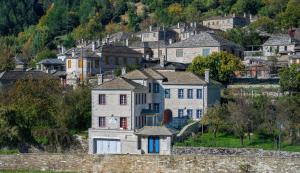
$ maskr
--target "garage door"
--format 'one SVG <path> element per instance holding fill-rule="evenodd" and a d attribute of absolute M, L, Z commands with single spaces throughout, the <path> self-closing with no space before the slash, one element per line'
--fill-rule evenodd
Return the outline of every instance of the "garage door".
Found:
<path fill-rule="evenodd" d="M 119 154 L 120 152 L 120 140 L 110 139 L 95 139 L 95 153 L 98 154 Z"/>

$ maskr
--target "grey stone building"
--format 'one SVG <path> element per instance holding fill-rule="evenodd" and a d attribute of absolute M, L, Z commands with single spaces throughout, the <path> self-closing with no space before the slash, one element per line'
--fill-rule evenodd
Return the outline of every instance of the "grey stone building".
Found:
<path fill-rule="evenodd" d="M 170 154 L 173 133 L 171 129 L 164 127 L 180 128 L 189 118 L 195 120 L 200 120 L 208 106 L 212 105 L 220 100 L 220 84 L 209 79 L 209 72 L 205 73 L 207 78 L 203 79 L 192 73 L 188 72 L 164 70 L 155 70 L 148 68 L 143 70 L 136 70 L 123 75 L 119 78 L 114 79 L 103 83 L 100 81 L 100 85 L 92 90 L 92 126 L 89 130 L 89 153 L 92 154 L 152 154 Z"/>
<path fill-rule="evenodd" d="M 203 21 L 203 26 L 205 26 L 212 29 L 217 29 L 225 31 L 231 29 L 238 27 L 242 27 L 247 25 L 252 21 L 252 17 L 251 15 L 249 16 L 246 15 L 242 16 L 236 16 L 234 13 L 233 15 L 223 16 L 214 16 L 207 19 Z"/>
<path fill-rule="evenodd" d="M 243 48 L 239 45 L 227 40 L 220 36 L 215 33 L 207 32 L 201 32 L 198 34 L 194 35 L 194 36 L 182 41 L 167 46 L 167 52 L 166 61 L 172 62 L 187 63 L 191 63 L 194 58 L 199 55 L 206 56 L 207 56 L 214 52 L 226 51 L 233 54 L 238 57 L 243 57 Z"/>

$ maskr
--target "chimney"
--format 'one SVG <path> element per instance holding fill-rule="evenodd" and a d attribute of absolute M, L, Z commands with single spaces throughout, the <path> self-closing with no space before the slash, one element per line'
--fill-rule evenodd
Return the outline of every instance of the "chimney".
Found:
<path fill-rule="evenodd" d="M 210 82 L 209 69 L 205 69 L 205 82 L 209 83 Z"/>
<path fill-rule="evenodd" d="M 75 57 L 75 49 L 73 49 L 72 52 L 72 57 Z"/>
<path fill-rule="evenodd" d="M 93 40 L 92 45 L 92 51 L 95 52 L 96 48 L 96 44 Z"/>
<path fill-rule="evenodd" d="M 197 23 L 195 21 L 194 23 L 194 28 L 198 27 L 197 26 Z"/>
<path fill-rule="evenodd" d="M 107 35 L 106 39 L 105 43 L 106 41 L 106 44 L 109 44 L 109 35 Z"/>
<path fill-rule="evenodd" d="M 97 81 L 98 85 L 104 84 L 103 83 L 104 80 L 103 79 L 103 74 L 97 74 L 97 78 L 98 80 Z"/>
<path fill-rule="evenodd" d="M 152 25 L 149 26 L 149 31 L 152 32 Z"/>
<path fill-rule="evenodd" d="M 125 42 L 125 44 L 128 48 L 129 45 L 129 42 L 128 37 Z"/>
<path fill-rule="evenodd" d="M 234 13 L 231 15 L 234 17 L 236 17 L 236 14 Z"/>
<path fill-rule="evenodd" d="M 169 42 L 170 45 L 171 43 L 172 45 L 173 41 L 170 37 Z"/>
<path fill-rule="evenodd" d="M 122 76 L 126 74 L 126 67 L 122 67 L 121 72 L 121 74 Z"/>
<path fill-rule="evenodd" d="M 193 27 L 193 22 L 191 22 L 190 25 L 190 27 Z"/>
<path fill-rule="evenodd" d="M 178 30 L 180 27 L 180 23 L 178 21 L 177 26 Z"/>
<path fill-rule="evenodd" d="M 163 67 L 165 66 L 165 56 L 161 56 L 160 59 L 160 66 Z"/>
<path fill-rule="evenodd" d="M 245 12 L 244 14 L 244 18 L 247 18 L 247 14 Z"/>
<path fill-rule="evenodd" d="M 252 14 L 250 14 L 250 23 L 252 19 Z"/>
<path fill-rule="evenodd" d="M 65 48 L 62 44 L 61 46 L 61 54 L 64 54 L 65 52 Z"/>
<path fill-rule="evenodd" d="M 99 38 L 97 41 L 97 46 L 100 46 L 101 42 Z"/>
<path fill-rule="evenodd" d="M 146 54 L 146 60 L 150 60 L 150 55 L 148 54 Z"/>

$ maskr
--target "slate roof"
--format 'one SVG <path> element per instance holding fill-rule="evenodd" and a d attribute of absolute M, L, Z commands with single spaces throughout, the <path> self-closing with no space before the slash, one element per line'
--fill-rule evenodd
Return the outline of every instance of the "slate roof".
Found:
<path fill-rule="evenodd" d="M 51 65 L 64 65 L 65 64 L 62 60 L 58 59 L 43 59 L 45 60 L 40 60 L 42 61 L 38 62 L 38 64 Z"/>
<path fill-rule="evenodd" d="M 137 130 L 138 131 L 134 133 L 137 135 L 154 136 L 170 136 L 174 135 L 174 132 L 173 132 L 164 126 L 145 126 L 141 129 Z"/>
<path fill-rule="evenodd" d="M 6 80 L 13 81 L 26 79 L 31 78 L 35 80 L 36 79 L 51 78 L 55 79 L 55 77 L 51 75 L 41 71 L 5 71 L 7 72 L 2 72 L 0 75 L 0 80 Z"/>
<path fill-rule="evenodd" d="M 165 62 L 164 68 L 163 66 L 162 68 L 160 64 L 156 64 L 156 65 L 152 67 L 155 70 L 172 70 L 185 71 L 187 69 L 187 65 L 182 63 L 174 62 Z"/>
<path fill-rule="evenodd" d="M 80 58 L 81 56 L 81 55 L 85 58 L 96 57 L 100 57 L 95 53 L 97 52 L 93 52 L 91 48 L 86 47 L 84 48 L 73 48 L 64 53 L 67 57 L 68 55 L 68 58 Z M 75 51 L 75 55 L 76 56 L 72 57 L 72 52 Z"/>
<path fill-rule="evenodd" d="M 168 42 L 163 40 L 158 41 L 160 42 L 155 41 L 153 42 L 149 42 L 135 41 L 130 43 L 129 46 L 129 47 L 134 48 L 145 48 L 143 47 L 150 48 L 158 48 L 158 44 L 159 44 L 159 47 L 162 48 L 163 48 L 168 45 Z"/>
<path fill-rule="evenodd" d="M 183 72 L 177 71 L 173 72 L 167 71 L 160 71 L 161 74 L 167 78 L 167 81 L 164 81 L 163 84 L 174 85 L 205 85 L 208 83 L 206 82 L 198 76 L 194 74 L 191 72 Z"/>
<path fill-rule="evenodd" d="M 144 86 L 140 84 L 134 82 L 128 79 L 121 77 L 119 78 L 118 78 L 105 82 L 104 83 L 100 85 L 93 89 L 110 90 L 146 90 L 148 89 Z"/>
<path fill-rule="evenodd" d="M 178 42 L 175 43 L 168 46 L 170 48 L 185 48 L 202 47 L 217 47 L 224 46 L 241 47 L 241 46 L 230 41 L 214 33 L 206 32 L 199 32 L 199 34 L 197 34 L 185 40 Z"/>
<path fill-rule="evenodd" d="M 213 16 L 206 19 L 203 21 L 212 20 L 225 20 L 235 18 L 245 19 L 245 20 L 247 19 L 241 16 L 235 16 L 229 15 L 227 16 Z"/>
<path fill-rule="evenodd" d="M 283 46 L 285 45 L 289 45 L 293 44 L 293 42 L 291 38 L 288 34 L 280 34 L 278 35 L 273 35 L 262 45 L 267 46 L 275 46 L 279 45 Z M 298 42 L 297 40 L 294 41 Z"/>
<path fill-rule="evenodd" d="M 149 79 L 164 80 L 166 78 L 158 72 L 150 68 L 147 68 L 143 70 L 135 70 L 128 73 L 122 76 L 125 78 L 133 80 L 136 79 L 140 79 L 144 80 Z"/>
<path fill-rule="evenodd" d="M 300 54 L 294 54 L 296 55 L 291 55 L 290 54 L 289 59 L 300 59 Z"/>
<path fill-rule="evenodd" d="M 126 32 L 119 32 L 115 33 L 110 36 L 110 40 L 116 41 L 117 40 L 125 40 L 129 38 L 131 34 Z"/>

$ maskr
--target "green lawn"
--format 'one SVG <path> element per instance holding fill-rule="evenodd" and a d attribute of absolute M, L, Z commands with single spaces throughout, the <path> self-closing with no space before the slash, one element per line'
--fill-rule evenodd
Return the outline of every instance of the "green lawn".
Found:
<path fill-rule="evenodd" d="M 0 155 L 4 155 L 13 154 L 18 154 L 19 152 L 19 151 L 15 149 L 13 150 L 2 149 L 1 151 L 0 149 Z"/>
<path fill-rule="evenodd" d="M 267 138 L 266 139 L 262 139 L 255 135 L 252 135 L 250 140 L 249 141 L 248 137 L 245 137 L 244 141 L 244 145 L 243 147 L 240 143 L 240 139 L 235 136 L 231 135 L 222 134 L 218 134 L 216 139 L 214 139 L 213 135 L 209 133 L 206 133 L 202 136 L 200 135 L 194 138 L 191 137 L 186 140 L 182 142 L 178 142 L 174 145 L 177 146 L 183 146 L 204 147 L 213 147 L 234 148 L 244 148 L 242 147 L 249 148 L 259 148 L 267 150 L 275 150 L 274 144 L 272 140 Z M 293 146 L 286 143 L 282 143 L 281 146 L 281 150 L 288 151 L 300 152 L 300 146 Z"/>

